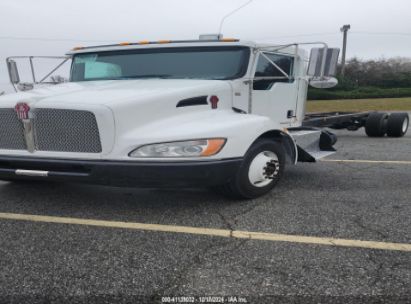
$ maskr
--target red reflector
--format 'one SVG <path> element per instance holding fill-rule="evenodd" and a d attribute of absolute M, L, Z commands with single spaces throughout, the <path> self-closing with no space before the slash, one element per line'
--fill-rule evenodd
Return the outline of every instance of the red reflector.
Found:
<path fill-rule="evenodd" d="M 212 109 L 217 109 L 218 101 L 219 103 L 219 98 L 216 96 L 214 95 L 210 97 L 210 101 Z"/>

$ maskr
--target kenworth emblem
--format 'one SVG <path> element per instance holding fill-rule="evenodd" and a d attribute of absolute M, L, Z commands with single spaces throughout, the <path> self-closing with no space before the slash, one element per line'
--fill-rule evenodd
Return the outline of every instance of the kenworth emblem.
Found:
<path fill-rule="evenodd" d="M 17 105 L 16 103 L 15 110 L 16 112 L 19 120 L 27 120 L 29 119 L 29 115 L 30 107 L 27 103 L 18 103 Z"/>
<path fill-rule="evenodd" d="M 33 126 L 32 122 L 29 117 L 30 107 L 27 103 L 22 102 L 16 104 L 15 109 L 18 119 L 22 121 L 24 130 L 24 134 L 27 150 L 32 153 L 35 151 L 35 146 L 34 137 Z"/>

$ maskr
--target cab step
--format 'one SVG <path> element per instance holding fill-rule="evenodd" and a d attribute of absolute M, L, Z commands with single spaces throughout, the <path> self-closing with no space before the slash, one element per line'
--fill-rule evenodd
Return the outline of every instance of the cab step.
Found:
<path fill-rule="evenodd" d="M 289 133 L 294 139 L 298 148 L 298 162 L 315 162 L 320 159 L 328 156 L 334 154 L 336 150 L 333 147 L 337 140 L 336 136 L 330 132 L 324 130 L 307 128 L 301 128 L 297 129 L 289 129 Z"/>

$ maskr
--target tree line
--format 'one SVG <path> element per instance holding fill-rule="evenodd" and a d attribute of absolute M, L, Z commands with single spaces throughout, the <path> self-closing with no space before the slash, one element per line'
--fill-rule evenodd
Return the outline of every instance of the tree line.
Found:
<path fill-rule="evenodd" d="M 309 99 L 313 100 L 330 99 L 346 99 L 369 98 L 411 97 L 411 58 L 395 58 L 375 60 L 370 60 L 364 61 L 357 58 L 353 58 L 346 63 L 345 74 L 343 78 L 341 75 L 341 66 L 339 66 L 339 77 L 338 75 L 339 84 L 334 88 L 326 90 L 321 90 L 309 88 Z"/>

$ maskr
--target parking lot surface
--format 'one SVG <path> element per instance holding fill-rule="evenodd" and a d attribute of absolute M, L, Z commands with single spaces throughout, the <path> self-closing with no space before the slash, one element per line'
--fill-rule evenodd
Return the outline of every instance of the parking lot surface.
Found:
<path fill-rule="evenodd" d="M 95 302 L 108 303 L 119 301 L 134 303 L 165 302 L 171 296 L 230 296 L 243 297 L 249 303 L 359 303 L 409 303 L 411 299 L 411 252 L 407 250 L 375 249 L 366 247 L 324 245 L 307 242 L 239 238 L 180 232 L 110 227 L 104 224 L 98 226 L 29 220 L 13 220 L 0 217 L 0 302 L 31 303 Z M 145 190 L 65 184 L 0 182 L 0 213 L 94 220 L 147 224 L 158 224 L 168 228 L 177 226 L 264 233 L 308 237 L 369 241 L 381 244 L 397 243 L 405 245 L 411 243 L 411 134 L 401 139 L 385 138 L 369 138 L 360 130 L 356 132 L 338 131 L 337 153 L 329 157 L 330 160 L 355 160 L 360 162 L 339 162 L 327 161 L 288 167 L 284 178 L 268 196 L 250 201 L 232 201 L 204 189 Z"/>

